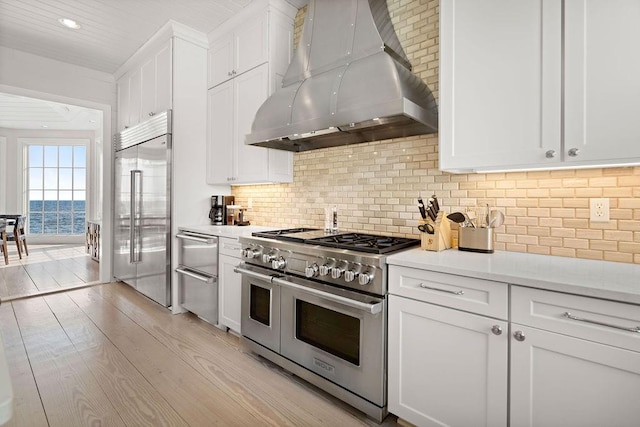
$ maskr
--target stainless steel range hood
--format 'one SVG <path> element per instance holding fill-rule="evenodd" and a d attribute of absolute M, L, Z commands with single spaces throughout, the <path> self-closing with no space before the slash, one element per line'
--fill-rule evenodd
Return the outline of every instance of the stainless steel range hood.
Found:
<path fill-rule="evenodd" d="M 311 0 L 308 5 L 302 35 L 294 57 L 283 79 L 282 86 L 260 106 L 253 123 L 252 133 L 246 136 L 246 144 L 292 151 L 300 151 L 437 132 L 437 105 L 431 91 L 421 79 L 412 73 L 410 64 L 398 40 L 391 22 L 385 0 Z"/>

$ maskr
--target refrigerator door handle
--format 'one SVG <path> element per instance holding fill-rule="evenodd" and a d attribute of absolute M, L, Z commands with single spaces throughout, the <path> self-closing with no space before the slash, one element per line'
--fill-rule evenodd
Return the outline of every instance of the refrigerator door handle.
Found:
<path fill-rule="evenodd" d="M 136 263 L 140 262 L 140 254 L 137 250 L 137 231 L 137 218 L 138 214 L 137 210 L 138 202 L 138 194 L 141 190 L 141 186 L 139 184 L 139 176 L 141 179 L 142 171 L 140 170 L 130 170 L 130 195 L 131 193 L 130 202 L 131 203 L 130 210 L 131 214 L 130 219 L 130 263 Z"/>

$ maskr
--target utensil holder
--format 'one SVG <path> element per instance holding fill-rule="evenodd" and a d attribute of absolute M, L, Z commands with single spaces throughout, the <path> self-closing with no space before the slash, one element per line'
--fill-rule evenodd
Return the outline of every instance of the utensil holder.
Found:
<path fill-rule="evenodd" d="M 462 251 L 466 251 L 484 253 L 494 253 L 494 228 L 484 227 L 477 228 L 471 227 L 459 227 L 458 249 Z"/>
<path fill-rule="evenodd" d="M 421 232 L 421 247 L 423 250 L 436 251 L 440 251 L 451 248 L 451 230 L 449 221 L 446 218 L 446 212 L 442 211 L 439 211 L 435 221 L 428 219 L 420 219 L 420 224 L 431 224 L 434 229 L 434 234 L 430 234 L 426 232 Z"/>

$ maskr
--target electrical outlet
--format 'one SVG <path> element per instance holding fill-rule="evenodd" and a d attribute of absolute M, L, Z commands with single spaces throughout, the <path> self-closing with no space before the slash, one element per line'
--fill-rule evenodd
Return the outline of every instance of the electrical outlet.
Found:
<path fill-rule="evenodd" d="M 607 222 L 610 220 L 609 209 L 610 207 L 609 202 L 609 198 L 590 198 L 590 220 L 593 222 Z"/>

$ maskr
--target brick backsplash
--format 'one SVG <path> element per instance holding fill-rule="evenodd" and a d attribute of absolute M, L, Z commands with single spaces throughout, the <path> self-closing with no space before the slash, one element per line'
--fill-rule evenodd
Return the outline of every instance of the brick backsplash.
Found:
<path fill-rule="evenodd" d="M 505 212 L 505 223 L 497 231 L 495 249 L 640 264 L 640 167 L 470 174 L 450 174 L 438 170 L 438 135 L 429 135 L 330 148 L 294 154 L 294 183 L 231 187 L 237 203 L 246 206 L 250 197 L 253 207 L 248 213 L 251 223 L 281 227 L 298 226 L 323 227 L 324 206 L 338 205 L 339 228 L 346 230 L 419 237 L 417 197 L 426 199 L 434 193 L 439 197 L 442 209 L 451 212 L 488 204 Z M 423 78 L 438 98 L 438 1 L 414 0 L 388 0 L 389 11 L 399 38 L 416 74 Z M 610 197 L 610 222 L 593 224 L 589 219 L 589 200 L 593 197 Z M 296 18 L 296 44 L 305 12 L 303 7 Z"/>

